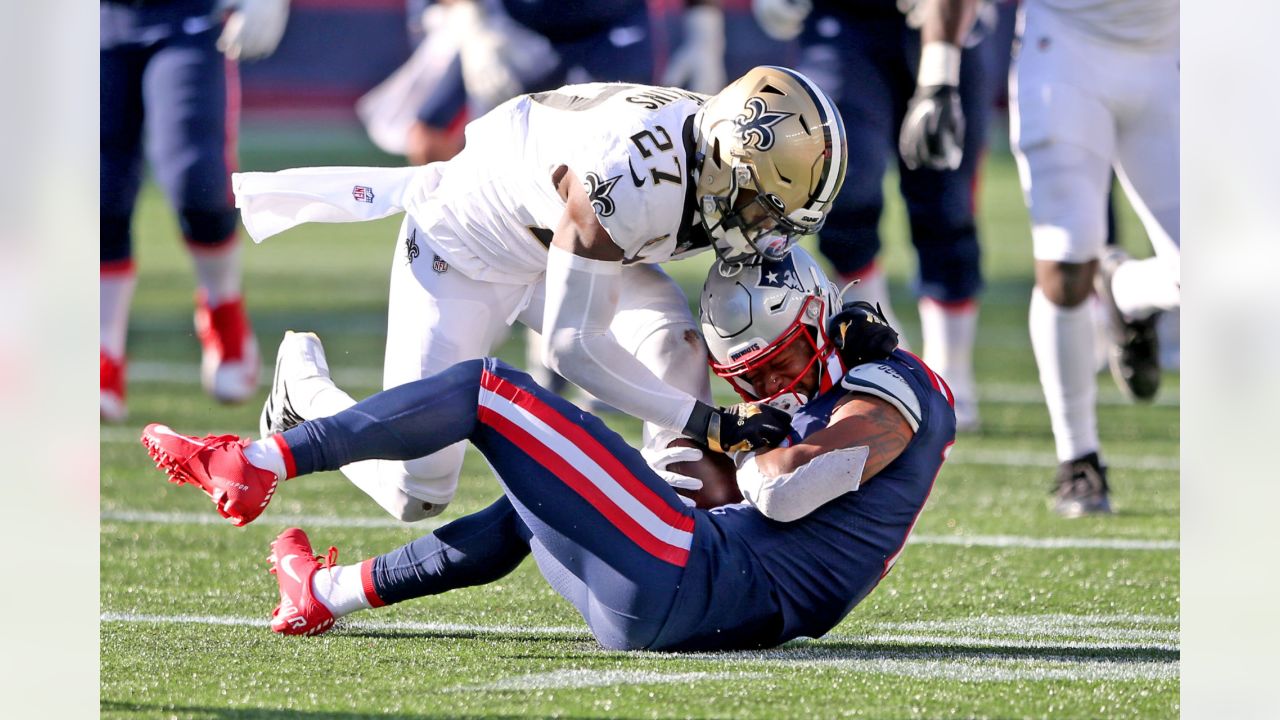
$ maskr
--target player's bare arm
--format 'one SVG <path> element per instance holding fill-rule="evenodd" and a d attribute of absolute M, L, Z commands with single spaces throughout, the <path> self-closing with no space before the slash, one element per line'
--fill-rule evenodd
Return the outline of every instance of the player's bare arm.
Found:
<path fill-rule="evenodd" d="M 622 249 L 614 242 L 598 219 L 582 181 L 566 165 L 561 165 L 551 175 L 560 196 L 566 201 L 566 207 L 552 238 L 553 245 L 583 257 L 607 261 L 621 261 L 624 255 Z"/>
<path fill-rule="evenodd" d="M 944 42 L 958 46 L 963 44 L 976 18 L 979 0 L 924 0 L 922 9 L 923 13 L 921 29 L 921 43 Z"/>
<path fill-rule="evenodd" d="M 900 411 L 884 399 L 868 395 L 856 395 L 851 397 L 836 410 L 828 427 L 789 447 L 777 448 L 756 455 L 756 461 L 762 473 L 774 476 L 782 475 L 794 471 L 823 453 L 866 445 L 869 450 L 862 474 L 862 483 L 866 483 L 901 454 L 913 436 L 913 432 Z"/>

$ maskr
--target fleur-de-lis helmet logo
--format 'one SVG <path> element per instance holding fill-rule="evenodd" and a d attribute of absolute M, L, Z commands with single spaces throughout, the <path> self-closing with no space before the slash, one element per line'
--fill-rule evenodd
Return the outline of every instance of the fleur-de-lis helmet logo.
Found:
<path fill-rule="evenodd" d="M 745 148 L 755 148 L 763 151 L 771 148 L 775 141 L 775 134 L 772 127 L 796 113 L 769 110 L 763 98 L 754 95 L 746 101 L 743 113 L 734 118 L 735 131 Z"/>
<path fill-rule="evenodd" d="M 615 204 L 609 194 L 622 176 L 618 175 L 608 179 L 603 179 L 597 174 L 593 172 L 588 172 L 585 177 L 585 186 L 591 203 L 597 215 L 601 217 L 610 217 L 615 211 Z"/>

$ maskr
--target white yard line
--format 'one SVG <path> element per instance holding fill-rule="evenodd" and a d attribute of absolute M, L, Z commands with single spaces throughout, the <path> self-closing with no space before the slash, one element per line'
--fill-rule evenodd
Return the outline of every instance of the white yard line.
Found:
<path fill-rule="evenodd" d="M 1119 538 L 1043 538 L 1016 536 L 984 536 L 911 535 L 910 544 L 1027 549 L 1089 549 L 1155 551 L 1173 551 L 1181 548 L 1178 540 L 1150 540 Z M 303 515 L 270 515 L 266 518 L 274 524 L 293 525 L 309 528 L 367 528 L 396 529 L 427 532 L 448 522 L 432 519 L 410 524 L 389 518 L 371 517 L 346 517 Z M 204 513 L 150 512 L 117 510 L 103 510 L 99 516 L 102 522 L 137 523 L 172 525 L 225 525 L 230 524 L 212 512 Z"/>
<path fill-rule="evenodd" d="M 944 679 L 986 682 L 1069 680 L 1101 681 L 1176 680 L 1180 663 L 1176 660 L 1119 660 L 1071 655 L 1072 650 L 1140 650 L 1178 653 L 1177 643 L 1111 642 L 1107 632 L 1142 632 L 1144 628 L 1115 628 L 1114 624 L 1147 619 L 1137 625 L 1177 623 L 1177 617 L 1147 616 L 1084 616 L 1048 615 L 938 621 L 932 626 L 964 628 L 975 622 L 1006 630 L 1030 631 L 1030 636 L 1009 638 L 984 635 L 914 634 L 883 632 L 914 623 L 873 623 L 868 634 L 838 633 L 817 641 L 798 641 L 776 649 L 762 651 L 694 653 L 683 655 L 636 653 L 636 658 L 711 660 L 729 667 L 740 666 L 741 670 L 683 672 L 571 669 L 506 677 L 488 683 L 450 687 L 448 692 L 517 691 L 750 679 L 769 674 L 760 672 L 761 664 L 775 672 L 804 667 L 863 673 L 874 673 L 925 679 Z M 340 627 L 365 630 L 588 638 L 587 628 L 580 626 L 524 626 L 344 620 Z M 267 627 L 265 617 L 105 613 L 99 616 L 102 623 L 137 623 Z M 1058 639 L 1041 637 L 1040 628 L 1066 626 L 1083 631 Z M 905 645 L 910 647 L 863 649 L 842 646 L 851 643 Z M 1004 649 L 1041 649 L 1045 654 L 1007 653 Z M 1098 642 L 1087 638 L 1102 632 Z"/>
<path fill-rule="evenodd" d="M 148 382 L 197 386 L 199 382 L 198 362 L 187 363 L 152 361 L 132 361 L 128 367 L 128 380 L 136 382 Z M 1044 399 L 1040 385 L 1032 383 L 995 383 L 985 382 L 978 385 L 979 402 L 1027 405 L 1044 405 Z M 381 387 L 383 382 L 383 372 L 381 368 L 365 366 L 339 366 L 334 370 L 335 380 L 341 385 L 348 384 L 363 387 Z M 1110 406 L 1133 405 L 1131 401 L 1126 398 L 1104 378 L 1100 378 L 1098 392 L 1098 404 Z M 1156 406 L 1175 407 L 1180 406 L 1180 393 L 1172 390 L 1161 391 L 1154 402 Z M 263 377 L 269 377 L 273 368 L 266 364 L 262 369 Z"/>
<path fill-rule="evenodd" d="M 1180 542 L 1176 540 L 1156 540 L 1117 538 L 1067 537 L 1045 538 L 1019 536 L 957 535 L 913 535 L 908 540 L 912 544 L 953 545 L 968 547 L 984 547 L 1030 549 L 1097 549 L 1151 551 L 1175 551 L 1180 549 Z"/>

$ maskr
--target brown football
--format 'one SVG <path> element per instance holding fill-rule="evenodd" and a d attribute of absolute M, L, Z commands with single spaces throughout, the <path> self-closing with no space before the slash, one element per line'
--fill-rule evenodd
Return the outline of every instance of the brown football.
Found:
<path fill-rule="evenodd" d="M 668 446 L 680 446 L 699 447 L 703 452 L 703 457 L 696 461 L 674 463 L 667 467 L 671 471 L 703 480 L 703 487 L 697 491 L 677 489 L 679 493 L 694 500 L 698 508 L 705 509 L 742 501 L 743 499 L 736 482 L 736 467 L 731 458 L 724 454 L 713 452 L 691 440 L 681 438 L 671 442 Z"/>

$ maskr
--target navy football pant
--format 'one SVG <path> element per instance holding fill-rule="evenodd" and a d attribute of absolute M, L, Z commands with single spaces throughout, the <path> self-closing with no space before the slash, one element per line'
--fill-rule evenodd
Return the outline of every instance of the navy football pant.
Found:
<path fill-rule="evenodd" d="M 880 252 L 879 222 L 883 205 L 883 181 L 889 158 L 898 158 L 897 144 L 901 124 L 914 89 L 920 49 L 919 33 L 908 28 L 900 12 L 862 16 L 834 14 L 826 18 L 811 18 L 801 39 L 802 51 L 799 67 L 834 98 L 845 125 L 850 161 L 842 189 L 820 235 L 820 248 L 840 273 L 852 273 L 867 267 Z M 908 210 L 912 240 L 918 256 L 917 294 L 944 302 L 956 302 L 974 298 L 982 287 L 978 241 L 974 220 L 974 182 L 984 146 L 991 95 L 988 54 L 981 45 L 962 54 L 960 93 L 966 124 L 963 162 L 957 171 L 909 170 L 898 160 L 900 189 Z"/>
<path fill-rule="evenodd" d="M 234 236 L 236 213 L 228 179 L 234 162 L 235 108 L 228 105 L 228 89 L 238 95 L 234 66 L 214 47 L 221 26 L 192 35 L 177 32 L 152 44 L 125 43 L 103 48 L 100 53 L 100 166 L 101 263 L 125 261 L 132 255 L 130 221 L 142 178 L 144 148 L 154 176 L 177 213 L 182 233 L 189 242 L 199 245 L 219 245 Z"/>
<path fill-rule="evenodd" d="M 374 566 L 375 590 L 387 602 L 496 580 L 512 569 L 530 551 L 549 584 L 577 608 L 602 646 L 618 650 L 650 646 L 665 622 L 688 559 L 695 519 L 673 490 L 650 470 L 640 454 L 598 419 L 535 384 L 528 375 L 494 359 L 464 361 L 435 376 L 381 392 L 332 417 L 307 422 L 284 433 L 297 475 L 332 469 L 364 459 L 412 459 L 468 439 L 492 465 L 505 491 L 505 500 L 378 559 Z"/>

